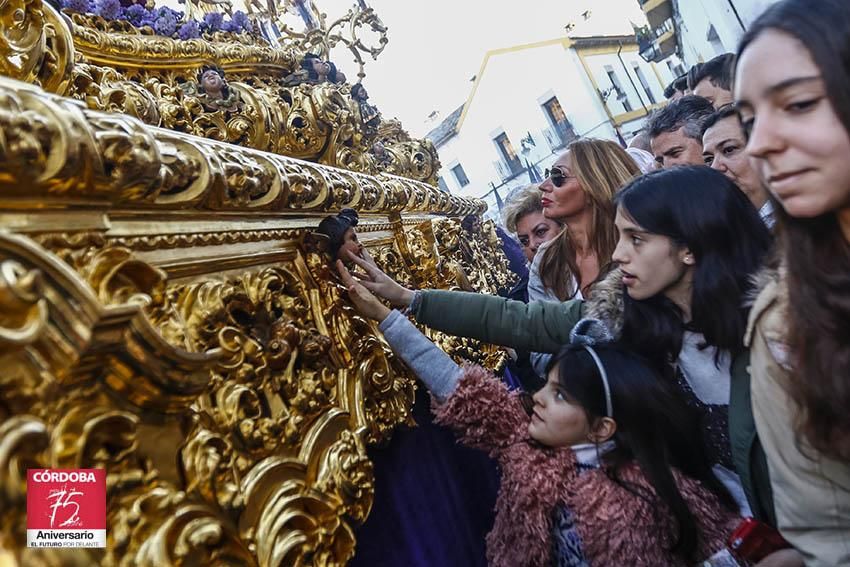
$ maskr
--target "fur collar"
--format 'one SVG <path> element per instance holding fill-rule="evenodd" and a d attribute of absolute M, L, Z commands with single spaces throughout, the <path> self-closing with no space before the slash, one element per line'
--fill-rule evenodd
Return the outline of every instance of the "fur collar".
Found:
<path fill-rule="evenodd" d="M 753 284 L 745 299 L 745 307 L 751 307 L 754 305 L 759 294 L 770 284 L 779 281 L 783 269 L 775 262 L 769 262 L 750 277 Z"/>
<path fill-rule="evenodd" d="M 584 317 L 598 319 L 604 323 L 615 339 L 619 339 L 623 325 L 624 301 L 623 297 L 624 291 L 622 281 L 622 271 L 618 268 L 613 270 L 593 286 L 590 296 L 587 300 Z"/>
<path fill-rule="evenodd" d="M 750 308 L 749 318 L 744 338 L 744 345 L 750 348 L 757 325 L 762 325 L 760 321 L 763 315 L 773 308 L 779 309 L 783 316 L 772 324 L 767 324 L 766 330 L 775 336 L 783 336 L 786 329 L 785 313 L 788 306 L 788 291 L 785 282 L 786 271 L 785 266 L 781 263 L 774 261 L 769 263 L 752 276 L 753 286 L 746 300 L 745 305 Z"/>

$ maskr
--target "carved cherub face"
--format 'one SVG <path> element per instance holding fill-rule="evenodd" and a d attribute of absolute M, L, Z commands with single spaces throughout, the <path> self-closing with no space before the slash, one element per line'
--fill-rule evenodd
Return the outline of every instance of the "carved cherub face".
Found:
<path fill-rule="evenodd" d="M 207 94 L 216 94 L 221 93 L 225 84 L 223 77 L 215 70 L 209 69 L 202 74 L 201 79 L 201 86 Z"/>
<path fill-rule="evenodd" d="M 330 66 L 328 62 L 317 59 L 312 59 L 311 63 L 314 74 L 315 73 L 321 78 L 326 78 L 330 73 Z"/>

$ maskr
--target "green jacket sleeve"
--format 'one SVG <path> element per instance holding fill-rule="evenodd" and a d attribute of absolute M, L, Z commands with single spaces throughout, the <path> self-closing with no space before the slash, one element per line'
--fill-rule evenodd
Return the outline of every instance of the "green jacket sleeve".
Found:
<path fill-rule="evenodd" d="M 533 302 L 528 304 L 499 297 L 474 293 L 433 290 L 420 291 L 422 296 L 414 313 L 417 321 L 437 330 L 456 336 L 478 339 L 488 343 L 511 347 L 515 349 L 539 352 L 557 352 L 561 346 L 569 342 L 569 335 L 572 328 L 582 317 L 583 301 L 577 300 L 565 302 Z"/>

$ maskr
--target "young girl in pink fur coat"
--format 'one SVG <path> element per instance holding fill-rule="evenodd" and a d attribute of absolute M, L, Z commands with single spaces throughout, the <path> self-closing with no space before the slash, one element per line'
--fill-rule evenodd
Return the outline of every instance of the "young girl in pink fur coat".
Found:
<path fill-rule="evenodd" d="M 385 307 L 338 262 L 337 266 L 354 304 L 363 315 L 378 320 L 387 342 L 432 392 L 437 421 L 458 431 L 461 442 L 488 452 L 499 464 L 502 474 L 493 530 L 487 535 L 487 555 L 490 565 L 509 567 L 530 566 L 681 566 L 699 564 L 736 565 L 725 549 L 725 541 L 738 522 L 735 503 L 713 474 L 702 452 L 696 419 L 646 362 L 636 355 L 606 343 L 611 338 L 599 321 L 585 320 L 575 327 L 572 341 L 550 362 L 547 384 L 534 395 L 530 420 L 519 396 L 480 366 L 458 366 L 414 327 L 400 312 Z"/>

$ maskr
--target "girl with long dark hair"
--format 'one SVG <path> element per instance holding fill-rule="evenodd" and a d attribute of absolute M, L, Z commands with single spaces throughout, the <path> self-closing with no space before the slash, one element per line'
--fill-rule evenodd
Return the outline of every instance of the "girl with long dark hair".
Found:
<path fill-rule="evenodd" d="M 742 123 L 749 136 L 747 148 L 774 200 L 780 246 L 776 269 L 762 275 L 762 288 L 751 314 L 752 398 L 755 421 L 767 455 L 779 530 L 804 555 L 807 565 L 850 565 L 850 5 L 844 0 L 785 0 L 770 7 L 752 26 L 739 46 L 735 93 Z"/>
<path fill-rule="evenodd" d="M 751 511 L 757 518 L 773 523 L 769 478 L 752 419 L 749 395 L 748 352 L 742 347 L 747 318 L 746 297 L 753 287 L 749 276 L 758 270 L 770 245 L 770 233 L 745 195 L 721 173 L 704 167 L 678 167 L 651 173 L 632 181 L 617 197 L 616 223 L 620 237 L 612 258 L 621 267 L 596 284 L 589 300 L 558 303 L 534 302 L 527 305 L 485 295 L 434 290 L 414 292 L 402 288 L 373 265 L 356 258 L 356 263 L 368 273 L 363 275 L 365 286 L 398 306 L 409 306 L 419 322 L 457 336 L 474 337 L 491 343 L 544 352 L 555 352 L 568 341 L 569 333 L 578 320 L 589 315 L 602 319 L 625 346 L 651 359 L 662 376 L 675 385 L 679 395 L 700 413 L 703 447 L 719 479 L 725 482 L 745 514 Z"/>
<path fill-rule="evenodd" d="M 390 311 L 338 262 L 338 269 L 355 306 L 365 316 L 381 321 L 380 328 L 391 347 L 432 392 L 438 421 L 455 429 L 464 443 L 486 451 L 499 462 L 502 474 L 495 524 L 487 539 L 488 564 L 509 567 L 549 565 L 693 565 L 717 555 L 728 557 L 724 542 L 738 521 L 732 498 L 712 474 L 710 465 L 699 449 L 698 422 L 693 413 L 644 359 L 608 342 L 610 338 L 601 323 L 590 319 L 577 323 L 569 345 L 561 349 L 549 365 L 546 385 L 533 395 L 533 407 L 526 411 L 519 395 L 480 366 L 459 367 L 398 311 Z"/>

